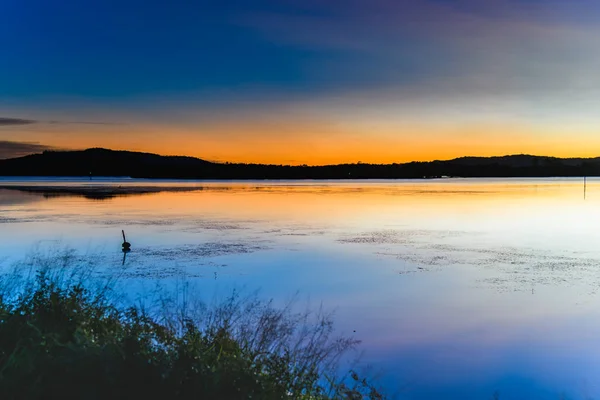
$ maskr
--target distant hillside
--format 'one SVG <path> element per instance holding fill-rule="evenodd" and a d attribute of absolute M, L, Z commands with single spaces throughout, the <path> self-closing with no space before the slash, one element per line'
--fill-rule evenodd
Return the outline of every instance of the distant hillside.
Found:
<path fill-rule="evenodd" d="M 346 164 L 322 166 L 292 166 L 248 164 L 215 163 L 192 157 L 161 156 L 156 154 L 111 150 L 95 148 L 81 151 L 47 151 L 43 153 L 12 159 L 0 160 L 0 176 L 89 176 L 127 176 L 141 178 L 249 179 L 337 179 L 386 178 L 431 178 L 444 176 L 465 177 L 538 177 L 561 176 L 600 176 L 600 158 L 573 158 L 565 159 L 550 157 L 523 155 L 514 155 L 498 157 L 464 157 L 446 161 L 414 162 L 399 164 Z"/>
<path fill-rule="evenodd" d="M 213 163 L 191 157 L 181 157 L 163 156 L 147 153 L 123 151 L 116 151 L 99 148 L 94 148 L 81 151 L 46 151 L 41 154 L 36 154 L 12 159 L 0 160 L 0 176 L 87 176 L 91 174 L 97 176 L 134 176 L 138 177 L 151 175 L 168 176 L 173 173 L 177 174 L 181 171 L 195 171 L 204 170 Z"/>

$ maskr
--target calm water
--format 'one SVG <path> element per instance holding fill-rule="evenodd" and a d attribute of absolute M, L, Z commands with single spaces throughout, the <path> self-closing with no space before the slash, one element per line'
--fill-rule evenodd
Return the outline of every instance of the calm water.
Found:
<path fill-rule="evenodd" d="M 186 188 L 196 190 L 126 195 L 100 200 L 75 194 L 53 195 L 0 188 L 0 257 L 4 266 L 20 259 L 34 247 L 61 243 L 77 249 L 82 255 L 106 260 L 106 269 L 123 273 L 131 282 L 193 280 L 201 294 L 228 293 L 233 287 L 260 288 L 262 295 L 284 301 L 297 292 L 313 304 L 336 310 L 338 329 L 362 340 L 363 361 L 382 373 L 380 382 L 406 399 L 452 398 L 487 399 L 498 389 L 501 399 L 558 399 L 562 392 L 572 398 L 600 398 L 600 180 L 589 179 L 585 196 L 581 179 L 531 179 L 317 182 L 198 182 L 114 180 L 99 181 L 53 180 L 25 181 L 2 179 L 0 185 L 65 186 L 71 188 L 100 186 Z M 120 229 L 125 229 L 134 248 L 122 268 Z"/>

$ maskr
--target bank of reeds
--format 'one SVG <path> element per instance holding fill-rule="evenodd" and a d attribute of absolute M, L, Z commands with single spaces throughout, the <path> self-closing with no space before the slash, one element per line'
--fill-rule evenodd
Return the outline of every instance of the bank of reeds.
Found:
<path fill-rule="evenodd" d="M 352 371 L 340 376 L 342 358 L 358 344 L 356 340 L 335 335 L 332 317 L 321 310 L 298 312 L 291 307 L 276 307 L 272 302 L 236 293 L 210 306 L 197 300 L 182 288 L 172 297 L 158 295 L 151 304 L 124 305 L 112 280 L 98 278 L 69 251 L 51 257 L 35 255 L 12 272 L 4 272 L 0 279 L 0 398 L 5 399 L 94 399 L 143 398 L 182 399 L 378 399 L 383 398 L 372 385 Z"/>

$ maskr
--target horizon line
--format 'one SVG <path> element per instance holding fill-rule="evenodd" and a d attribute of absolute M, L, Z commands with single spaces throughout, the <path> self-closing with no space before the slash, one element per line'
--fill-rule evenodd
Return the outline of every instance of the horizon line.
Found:
<path fill-rule="evenodd" d="M 114 152 L 123 152 L 153 155 L 163 157 L 177 157 L 190 158 L 216 164 L 260 165 L 273 166 L 298 167 L 321 167 L 345 165 L 357 165 L 361 164 L 368 165 L 398 165 L 416 163 L 446 162 L 451 161 L 468 158 L 491 159 L 496 158 L 515 157 L 519 156 L 541 158 L 547 158 L 565 160 L 591 160 L 600 158 L 600 156 L 588 157 L 563 157 L 522 153 L 518 153 L 488 156 L 480 156 L 468 155 L 445 159 L 435 159 L 423 161 L 419 161 L 415 160 L 403 162 L 382 163 L 364 162 L 360 161 L 350 162 L 345 162 L 334 164 L 282 164 L 251 162 L 240 162 L 216 161 L 194 156 L 184 155 L 172 155 L 155 153 L 144 151 L 113 149 L 102 147 L 92 147 L 84 149 L 46 149 L 39 153 L 33 153 L 21 156 L 2 159 L 0 161 L 15 159 L 49 153 L 83 152 L 93 150 L 100 150 Z"/>

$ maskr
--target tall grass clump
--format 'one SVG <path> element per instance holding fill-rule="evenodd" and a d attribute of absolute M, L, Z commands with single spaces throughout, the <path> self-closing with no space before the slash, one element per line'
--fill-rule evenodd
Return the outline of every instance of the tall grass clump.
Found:
<path fill-rule="evenodd" d="M 0 276 L 0 399 L 45 399 L 52 398 L 103 399 L 130 398 L 201 399 L 376 399 L 383 398 L 368 382 L 350 371 L 347 376 L 339 374 L 342 357 L 357 345 L 357 341 L 335 335 L 331 315 L 321 311 L 294 312 L 291 306 L 275 307 L 273 302 L 260 300 L 258 296 L 244 296 L 236 292 L 211 306 L 195 300 L 185 285 L 172 297 L 157 294 L 151 303 L 123 303 L 114 281 L 100 278 L 71 251 L 51 256 L 35 254 L 15 269 Z"/>

